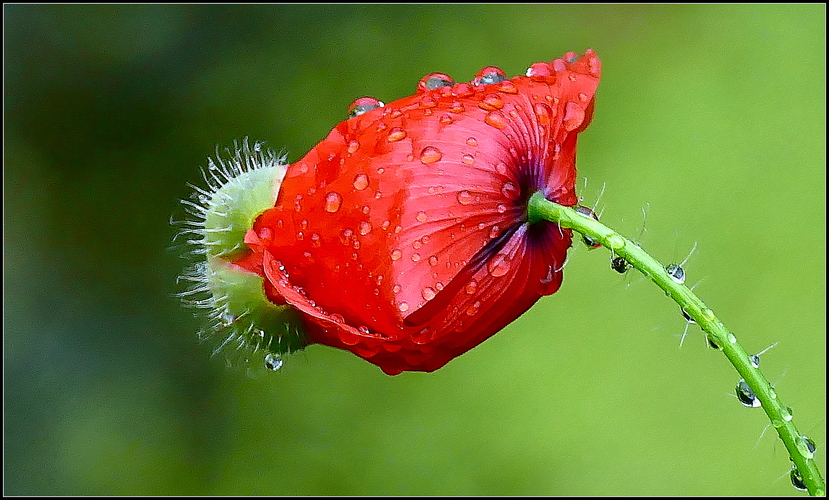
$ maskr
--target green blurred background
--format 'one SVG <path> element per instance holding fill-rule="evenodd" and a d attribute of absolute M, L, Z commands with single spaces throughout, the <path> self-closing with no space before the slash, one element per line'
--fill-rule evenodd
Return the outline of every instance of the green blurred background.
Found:
<path fill-rule="evenodd" d="M 663 262 L 683 260 L 696 241 L 698 248 L 685 267 L 696 290 L 753 353 L 779 341 L 761 363 L 801 429 L 818 443 L 818 459 L 825 472 L 826 190 L 825 5 L 669 6 L 483 5 L 427 6 L 92 6 L 4 5 L 4 493 L 14 495 L 297 495 L 793 495 L 785 451 L 759 410 L 744 408 L 732 395 L 738 377 L 722 355 L 709 349 L 695 326 L 680 349 L 684 323 L 676 306 L 651 284 L 610 270 L 607 251 L 573 247 L 562 288 L 487 342 L 432 374 L 412 373 L 391 377 L 349 353 L 315 345 L 289 359 L 281 372 L 251 374 L 225 367 L 193 333 L 201 323 L 173 297 L 182 261 L 171 246 L 170 216 L 184 216 L 179 203 L 215 148 L 249 135 L 299 158 L 343 118 L 352 99 L 368 94 L 387 102 L 413 93 L 417 80 L 428 72 L 445 72 L 464 82 L 488 64 L 518 75 L 534 62 L 593 47 L 604 64 L 593 125 L 581 136 L 578 164 L 585 204 L 592 205 L 604 183 L 603 221 L 632 237 L 641 233 L 643 207 L 649 206 L 642 245 Z"/>

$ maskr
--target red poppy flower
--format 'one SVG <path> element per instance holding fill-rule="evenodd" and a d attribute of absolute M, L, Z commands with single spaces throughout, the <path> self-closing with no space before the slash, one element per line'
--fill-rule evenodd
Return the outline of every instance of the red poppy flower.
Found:
<path fill-rule="evenodd" d="M 350 110 L 353 117 L 339 124 L 303 158 L 288 167 L 274 207 L 262 213 L 244 239 L 251 251 L 235 263 L 264 277 L 267 298 L 277 304 L 289 304 L 301 313 L 310 342 L 349 350 L 393 375 L 407 370 L 432 371 L 487 339 L 529 309 L 541 296 L 554 293 L 561 285 L 563 264 L 571 241 L 571 232 L 547 221 L 528 223 L 527 200 L 536 191 L 562 206 L 577 204 L 575 156 L 577 134 L 590 124 L 601 64 L 592 49 L 581 56 L 569 53 L 548 63 L 533 63 L 526 75 L 507 79 L 499 68 L 485 67 L 471 83 L 456 83 L 445 74 L 429 74 L 418 83 L 417 94 L 386 104 L 370 98 L 357 99 Z"/>

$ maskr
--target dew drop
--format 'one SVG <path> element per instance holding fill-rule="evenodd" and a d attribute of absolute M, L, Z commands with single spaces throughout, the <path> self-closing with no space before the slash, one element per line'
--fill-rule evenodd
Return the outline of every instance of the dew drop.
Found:
<path fill-rule="evenodd" d="M 472 155 L 468 154 L 464 154 L 463 156 L 462 154 L 462 162 L 467 165 L 472 165 L 474 162 L 474 158 Z"/>
<path fill-rule="evenodd" d="M 562 122 L 563 127 L 568 131 L 574 130 L 584 123 L 585 115 L 585 110 L 579 105 L 573 102 L 568 102 L 565 108 L 565 113 Z"/>
<path fill-rule="evenodd" d="M 501 82 L 507 79 L 504 71 L 497 67 L 493 66 L 488 66 L 479 71 L 476 75 L 476 77 L 471 83 L 474 85 L 486 85 Z"/>
<path fill-rule="evenodd" d="M 393 127 L 389 132 L 387 139 L 388 142 L 397 142 L 405 138 L 407 134 L 402 128 L 398 127 Z"/>
<path fill-rule="evenodd" d="M 367 221 L 361 221 L 359 225 L 359 233 L 362 235 L 367 235 L 372 229 L 372 225 Z"/>
<path fill-rule="evenodd" d="M 354 140 L 350 141 L 347 148 L 347 152 L 351 154 L 355 153 L 359 148 L 360 145 L 358 141 Z"/>
<path fill-rule="evenodd" d="M 552 116 L 552 110 L 547 104 L 543 103 L 536 103 L 533 107 L 536 116 L 539 124 L 543 125 L 547 125 L 550 123 Z"/>
<path fill-rule="evenodd" d="M 457 198 L 458 202 L 462 205 L 467 205 L 473 202 L 474 198 L 470 192 L 466 190 L 463 190 L 457 193 Z"/>
<path fill-rule="evenodd" d="M 420 254 L 416 252 L 411 255 L 411 260 L 414 262 L 418 262 L 421 258 Z"/>
<path fill-rule="evenodd" d="M 416 216 L 416 220 L 420 222 L 426 222 L 428 219 L 428 217 L 426 213 L 422 211 L 420 211 Z"/>
<path fill-rule="evenodd" d="M 304 233 L 301 231 L 299 231 L 296 236 L 296 239 L 299 241 L 303 241 L 304 239 Z"/>
<path fill-rule="evenodd" d="M 508 181 L 503 184 L 501 190 L 501 194 L 506 198 L 510 200 L 517 200 L 520 196 L 520 191 L 512 182 Z"/>
<path fill-rule="evenodd" d="M 338 211 L 343 201 L 342 197 L 339 193 L 333 192 L 326 193 L 324 207 L 326 211 L 330 213 L 334 213 Z"/>
<path fill-rule="evenodd" d="M 497 173 L 501 175 L 506 175 L 507 171 L 507 166 L 504 162 L 500 162 L 496 164 L 495 168 Z"/>
<path fill-rule="evenodd" d="M 808 459 L 812 459 L 816 450 L 816 445 L 814 441 L 808 437 L 804 435 L 799 437 L 797 442 L 797 446 L 802 455 Z"/>
<path fill-rule="evenodd" d="M 283 365 L 283 360 L 280 355 L 273 353 L 268 352 L 264 357 L 264 364 L 267 369 L 271 371 L 276 371 L 280 369 Z"/>
<path fill-rule="evenodd" d="M 500 130 L 502 130 L 507 127 L 508 123 L 508 119 L 499 111 L 491 111 L 485 116 L 484 121 L 487 124 Z"/>
<path fill-rule="evenodd" d="M 400 292 L 402 289 L 400 285 L 394 285 L 392 290 L 395 294 Z"/>
<path fill-rule="evenodd" d="M 505 275 L 509 272 L 510 266 L 510 262 L 508 256 L 502 253 L 498 253 L 489 261 L 488 266 L 488 270 L 490 274 L 494 277 L 501 277 Z"/>
<path fill-rule="evenodd" d="M 685 271 L 680 265 L 676 264 L 669 264 L 665 269 L 670 277 L 675 283 L 682 284 L 685 282 Z"/>
<path fill-rule="evenodd" d="M 422 290 L 422 297 L 426 300 L 428 301 L 433 299 L 436 295 L 436 293 L 434 289 L 430 287 L 424 287 Z"/>
<path fill-rule="evenodd" d="M 514 84 L 509 80 L 505 80 L 496 88 L 500 92 L 510 94 L 517 94 L 518 90 Z"/>
<path fill-rule="evenodd" d="M 747 407 L 760 407 L 761 403 L 752 390 L 745 381 L 744 379 L 740 379 L 736 387 L 736 395 L 741 404 Z"/>
<path fill-rule="evenodd" d="M 263 240 L 268 240 L 272 239 L 273 235 L 273 231 L 269 228 L 267 227 L 263 227 L 259 230 L 258 234 L 259 238 Z"/>
<path fill-rule="evenodd" d="M 493 111 L 501 109 L 504 107 L 504 103 L 498 95 L 494 94 L 488 94 L 478 103 L 478 107 L 486 111 Z"/>
<path fill-rule="evenodd" d="M 360 191 L 365 189 L 369 184 L 369 180 L 367 175 L 363 173 L 358 173 L 353 180 L 353 186 L 356 190 Z"/>
<path fill-rule="evenodd" d="M 467 315 L 472 316 L 476 314 L 480 308 L 481 304 L 480 300 L 475 302 L 468 307 L 467 307 L 466 311 L 465 311 Z"/>
<path fill-rule="evenodd" d="M 431 146 L 427 146 L 421 151 L 420 156 L 420 160 L 425 164 L 430 164 L 434 163 L 438 161 L 442 158 L 442 154 L 440 150 L 435 147 Z"/>
<path fill-rule="evenodd" d="M 420 103 L 420 107 L 429 109 L 437 106 L 437 103 L 434 98 L 428 95 L 427 95 L 422 98 Z"/>
<path fill-rule="evenodd" d="M 409 305 L 405 302 L 400 302 L 398 308 L 401 312 L 405 312 L 409 309 Z"/>
<path fill-rule="evenodd" d="M 459 113 L 461 113 L 465 111 L 465 109 L 462 103 L 455 101 L 447 108 L 450 112 L 458 114 Z"/>
<path fill-rule="evenodd" d="M 621 274 L 625 273 L 630 267 L 628 263 L 622 256 L 616 256 L 611 259 L 611 265 L 612 269 Z"/>
<path fill-rule="evenodd" d="M 690 324 L 696 324 L 696 322 L 684 308 L 681 308 L 681 313 L 685 320 Z"/>
<path fill-rule="evenodd" d="M 473 137 L 469 137 L 466 141 L 466 144 L 472 147 L 476 147 L 478 144 L 477 140 Z"/>
<path fill-rule="evenodd" d="M 453 123 L 453 121 L 452 117 L 448 114 L 443 114 L 440 118 L 440 123 L 446 125 Z"/>
<path fill-rule="evenodd" d="M 498 204 L 496 207 L 496 211 L 499 213 L 503 213 L 506 212 L 507 208 L 506 206 L 502 204 Z"/>
<path fill-rule="evenodd" d="M 466 284 L 465 288 L 465 292 L 468 294 L 472 295 L 476 293 L 478 285 L 476 281 L 475 280 L 471 280 Z"/>
<path fill-rule="evenodd" d="M 489 234 L 489 239 L 493 239 L 497 238 L 500 233 L 500 229 L 499 226 L 495 225 L 491 227 Z"/>
<path fill-rule="evenodd" d="M 807 491 L 807 488 L 800 473 L 797 468 L 793 465 L 790 473 L 790 477 L 792 485 L 798 490 L 803 491 Z"/>
<path fill-rule="evenodd" d="M 418 88 L 425 90 L 432 90 L 443 87 L 450 87 L 455 84 L 451 77 L 441 73 L 431 73 L 431 74 L 424 76 L 418 84 Z"/>
<path fill-rule="evenodd" d="M 352 118 L 363 114 L 376 108 L 384 106 L 384 103 L 374 98 L 368 97 L 364 97 L 356 100 L 348 107 L 348 115 Z"/>
<path fill-rule="evenodd" d="M 434 255 L 433 255 L 429 257 L 429 264 L 432 266 L 436 266 L 438 263 L 438 257 Z"/>
<path fill-rule="evenodd" d="M 393 250 L 391 254 L 391 259 L 394 261 L 398 260 L 402 257 L 402 253 L 401 251 L 396 249 L 397 250 Z"/>

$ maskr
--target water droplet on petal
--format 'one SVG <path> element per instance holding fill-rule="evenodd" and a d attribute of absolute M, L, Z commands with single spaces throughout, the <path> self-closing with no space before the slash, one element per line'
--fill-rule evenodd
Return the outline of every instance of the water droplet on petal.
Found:
<path fill-rule="evenodd" d="M 361 235 L 365 235 L 372 231 L 372 225 L 367 221 L 361 221 L 359 225 L 359 232 Z"/>
<path fill-rule="evenodd" d="M 401 251 L 396 249 L 397 250 L 393 250 L 391 254 L 391 259 L 394 261 L 398 260 L 402 257 L 402 253 Z"/>
<path fill-rule="evenodd" d="M 429 164 L 434 163 L 438 161 L 442 158 L 442 153 L 438 148 L 431 146 L 427 146 L 421 151 L 420 156 L 420 160 L 425 164 Z"/>
<path fill-rule="evenodd" d="M 453 123 L 453 121 L 452 117 L 448 114 L 443 114 L 440 118 L 440 123 L 446 125 Z"/>
<path fill-rule="evenodd" d="M 389 132 L 387 139 L 388 142 L 396 142 L 401 140 L 405 138 L 407 134 L 402 128 L 398 127 L 393 127 Z"/>
<path fill-rule="evenodd" d="M 432 90 L 443 87 L 450 87 L 454 85 L 452 78 L 445 74 L 439 73 L 432 73 L 423 77 L 419 82 L 417 87 L 419 91 L 425 91 Z"/>
<path fill-rule="evenodd" d="M 488 266 L 488 270 L 490 274 L 494 277 L 501 277 L 505 275 L 509 272 L 510 266 L 510 261 L 508 256 L 502 253 L 498 253 L 489 261 Z"/>
<path fill-rule="evenodd" d="M 369 179 L 367 175 L 363 173 L 359 173 L 354 177 L 353 184 L 354 188 L 359 191 L 365 189 L 369 184 Z"/>
<path fill-rule="evenodd" d="M 493 111 L 486 114 L 484 119 L 485 123 L 498 129 L 502 130 L 507 127 L 508 123 L 508 119 L 499 111 Z"/>
<path fill-rule="evenodd" d="M 465 109 L 462 103 L 455 101 L 447 108 L 450 112 L 458 114 L 464 112 Z"/>
<path fill-rule="evenodd" d="M 480 308 L 482 302 L 478 301 L 474 302 L 474 303 L 467 307 L 466 311 L 465 311 L 467 315 L 472 316 L 477 313 Z"/>
<path fill-rule="evenodd" d="M 565 108 L 565 114 L 562 121 L 563 126 L 567 131 L 571 131 L 581 126 L 585 118 L 585 110 L 579 105 L 572 102 L 568 102 Z"/>
<path fill-rule="evenodd" d="M 500 97 L 496 94 L 488 94 L 478 103 L 478 107 L 486 111 L 493 111 L 498 110 L 504 107 L 504 103 Z"/>
<path fill-rule="evenodd" d="M 499 92 L 510 94 L 517 94 L 518 90 L 512 81 L 506 80 L 496 87 Z"/>
<path fill-rule="evenodd" d="M 472 85 L 486 85 L 501 82 L 507 79 L 504 71 L 497 67 L 493 66 L 488 66 L 479 71 L 476 75 L 476 78 L 472 80 Z"/>
<path fill-rule="evenodd" d="M 543 103 L 536 103 L 533 108 L 537 118 L 538 122 L 542 125 L 546 125 L 550 123 L 553 114 L 551 108 L 547 104 Z"/>
<path fill-rule="evenodd" d="M 342 197 L 339 193 L 333 192 L 326 193 L 324 207 L 326 211 L 330 213 L 334 213 L 338 211 L 343 201 Z"/>
<path fill-rule="evenodd" d="M 553 71 L 549 64 L 542 62 L 532 64 L 525 73 L 527 77 L 534 78 L 544 78 L 549 77 L 553 75 Z"/>
<path fill-rule="evenodd" d="M 429 257 L 429 262 L 431 266 L 436 266 L 438 263 L 438 257 L 434 255 L 433 255 Z"/>
<path fill-rule="evenodd" d="M 411 255 L 411 259 L 413 262 L 417 262 L 419 261 L 421 257 L 419 253 L 416 252 Z"/>
<path fill-rule="evenodd" d="M 478 144 L 477 140 L 473 137 L 469 137 L 466 141 L 466 144 L 472 147 L 476 147 Z"/>
<path fill-rule="evenodd" d="M 434 289 L 430 287 L 424 287 L 422 291 L 422 297 L 426 300 L 432 300 L 436 295 L 436 293 Z"/>
<path fill-rule="evenodd" d="M 317 233 L 312 233 L 310 236 L 312 246 L 317 248 L 321 246 L 321 238 L 319 234 Z"/>
<path fill-rule="evenodd" d="M 428 219 L 428 217 L 426 213 L 422 211 L 420 211 L 416 216 L 416 220 L 420 222 L 426 222 Z"/>
<path fill-rule="evenodd" d="M 471 280 L 466 284 L 465 288 L 465 292 L 468 294 L 472 295 L 476 293 L 478 284 L 475 280 Z"/>
<path fill-rule="evenodd" d="M 358 150 L 360 145 L 358 141 L 354 140 L 350 141 L 347 148 L 347 152 L 351 154 L 352 154 Z"/>
<path fill-rule="evenodd" d="M 465 205 L 472 203 L 474 199 L 471 193 L 466 190 L 464 190 L 457 193 L 457 199 L 460 204 Z"/>
<path fill-rule="evenodd" d="M 736 387 L 736 393 L 737 397 L 741 404 L 748 407 L 760 407 L 761 403 L 752 390 L 745 381 L 744 379 L 740 379 Z"/>
<path fill-rule="evenodd" d="M 502 213 L 506 212 L 507 208 L 506 206 L 502 204 L 498 204 L 496 208 L 496 210 L 498 213 Z"/>
<path fill-rule="evenodd" d="M 276 371 L 280 369 L 283 365 L 283 360 L 280 355 L 273 353 L 268 352 L 264 357 L 264 364 L 267 369 L 272 371 Z"/>
<path fill-rule="evenodd" d="M 468 165 L 472 165 L 474 162 L 474 158 L 473 156 L 468 154 L 464 154 L 463 156 L 462 154 L 462 160 L 464 164 Z"/>
<path fill-rule="evenodd" d="M 376 108 L 384 106 L 384 103 L 374 98 L 368 97 L 364 97 L 356 100 L 348 107 L 348 115 L 352 118 L 363 114 Z"/>
<path fill-rule="evenodd" d="M 409 305 L 405 302 L 400 302 L 398 308 L 401 312 L 405 312 L 409 309 Z"/>

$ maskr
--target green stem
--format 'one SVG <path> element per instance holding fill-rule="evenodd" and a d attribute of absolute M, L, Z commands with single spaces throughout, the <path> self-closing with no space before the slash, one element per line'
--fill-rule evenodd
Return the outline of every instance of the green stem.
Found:
<path fill-rule="evenodd" d="M 825 483 L 814 460 L 813 443 L 798 432 L 793 422 L 791 410 L 782 404 L 774 389 L 759 369 L 752 364 L 748 354 L 712 311 L 685 285 L 674 281 L 662 265 L 633 242 L 595 220 L 572 209 L 546 200 L 541 193 L 537 192 L 529 199 L 528 215 L 530 222 L 546 220 L 574 230 L 611 250 L 615 255 L 620 256 L 654 282 L 682 308 L 707 334 L 709 341 L 720 348 L 755 395 L 786 447 L 799 475 L 811 495 L 826 496 Z"/>

